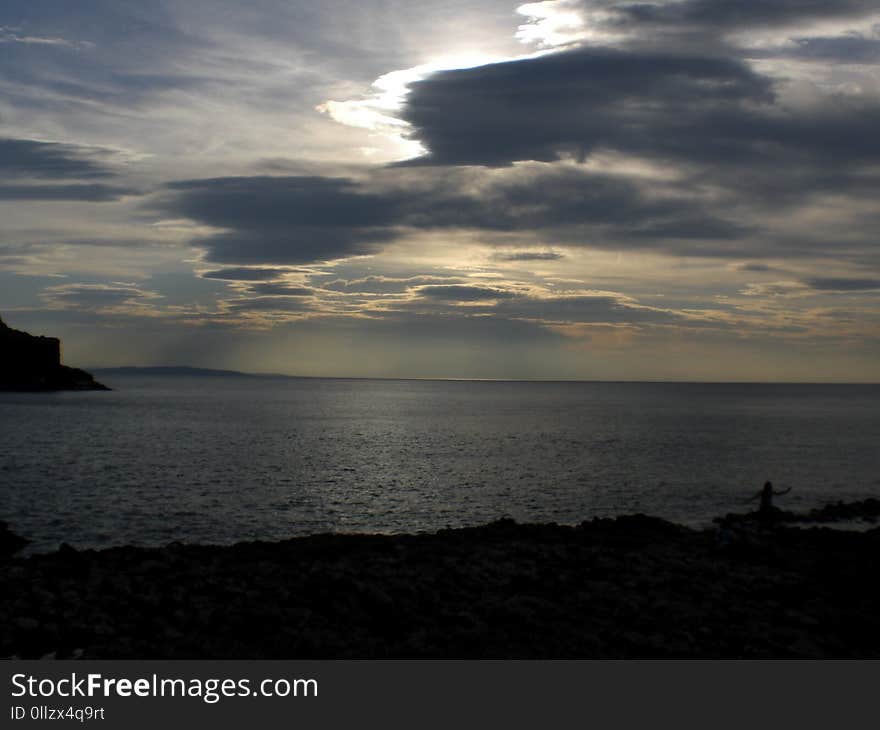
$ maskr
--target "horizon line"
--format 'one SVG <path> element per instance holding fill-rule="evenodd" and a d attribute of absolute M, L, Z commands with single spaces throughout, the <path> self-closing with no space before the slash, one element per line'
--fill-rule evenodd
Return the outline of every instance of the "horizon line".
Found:
<path fill-rule="evenodd" d="M 648 384 L 693 384 L 716 385 L 836 385 L 875 386 L 880 385 L 880 381 L 840 381 L 794 380 L 788 381 L 754 380 L 622 379 L 582 378 L 480 378 L 476 377 L 412 376 L 321 375 L 308 375 L 271 372 L 259 372 L 243 371 L 225 368 L 209 368 L 186 365 L 129 365 L 125 366 L 101 366 L 82 368 L 90 372 L 102 372 L 132 370 L 184 370 L 249 377 L 264 378 L 396 381 L 518 383 L 563 383 Z"/>

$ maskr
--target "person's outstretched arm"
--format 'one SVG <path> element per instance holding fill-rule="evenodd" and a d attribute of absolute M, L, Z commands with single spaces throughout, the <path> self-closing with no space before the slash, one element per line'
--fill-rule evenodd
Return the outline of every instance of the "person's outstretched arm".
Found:
<path fill-rule="evenodd" d="M 791 487 L 788 488 L 781 491 L 774 491 L 774 495 L 776 496 L 780 496 L 786 494 L 791 491 Z"/>

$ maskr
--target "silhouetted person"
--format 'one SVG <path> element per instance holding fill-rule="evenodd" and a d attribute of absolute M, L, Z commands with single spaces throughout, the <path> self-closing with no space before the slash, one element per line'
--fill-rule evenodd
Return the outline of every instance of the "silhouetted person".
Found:
<path fill-rule="evenodd" d="M 784 495 L 791 491 L 791 488 L 785 489 L 781 491 L 774 491 L 771 481 L 767 481 L 759 492 L 747 501 L 750 502 L 760 498 L 760 503 L 758 512 L 761 517 L 770 518 L 774 516 L 776 509 L 773 505 L 773 497 Z"/>

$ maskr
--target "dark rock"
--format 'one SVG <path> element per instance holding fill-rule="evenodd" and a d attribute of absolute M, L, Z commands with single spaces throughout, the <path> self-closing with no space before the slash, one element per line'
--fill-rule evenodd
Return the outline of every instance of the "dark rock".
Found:
<path fill-rule="evenodd" d="M 846 503 L 840 501 L 826 505 L 819 509 L 814 509 L 806 516 L 799 517 L 796 521 L 821 522 L 831 522 L 841 520 L 849 520 L 860 519 L 869 521 L 880 516 L 880 500 L 873 498 L 869 498 L 861 501 Z"/>
<path fill-rule="evenodd" d="M 272 543 L 244 543 L 228 547 L 177 545 L 159 549 L 123 548 L 78 551 L 68 547 L 55 553 L 7 560 L 0 569 L 0 638 L 0 656 L 67 657 L 80 647 L 84 658 L 241 658 L 685 658 L 880 658 L 880 591 L 874 579 L 880 559 L 880 529 L 859 533 L 822 528 L 792 529 L 782 525 L 761 532 L 750 551 L 719 550 L 710 532 L 699 532 L 642 515 L 589 522 L 577 527 L 518 524 L 511 521 L 422 535 L 320 535 Z"/>
<path fill-rule="evenodd" d="M 774 507 L 763 512 L 757 511 L 741 514 L 732 513 L 714 520 L 721 528 L 728 528 L 732 525 L 742 526 L 747 523 L 770 525 L 788 523 L 823 523 L 858 520 L 873 523 L 880 515 L 880 499 L 868 498 L 860 501 L 829 503 L 820 508 L 816 508 L 804 513 L 787 511 Z"/>
<path fill-rule="evenodd" d="M 0 521 L 0 559 L 4 559 L 10 557 L 27 545 L 29 541 L 13 533 L 8 527 L 7 523 Z"/>
<path fill-rule="evenodd" d="M 82 370 L 61 365 L 61 343 L 57 338 L 36 336 L 10 328 L 0 318 L 0 390 L 30 391 L 77 390 L 109 390 L 107 387 L 95 381 L 92 375 Z"/>

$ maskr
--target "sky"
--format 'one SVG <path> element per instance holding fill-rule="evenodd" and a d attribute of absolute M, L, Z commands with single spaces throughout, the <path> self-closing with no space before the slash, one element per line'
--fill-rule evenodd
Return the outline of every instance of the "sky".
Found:
<path fill-rule="evenodd" d="M 315 376 L 645 380 L 879 382 L 880 363 L 880 7 L 875 0 L 563 0 L 523 4 L 493 0 L 3 0 L 0 14 L 0 315 L 11 327 L 62 337 L 65 362 L 76 366 L 185 365 Z"/>

